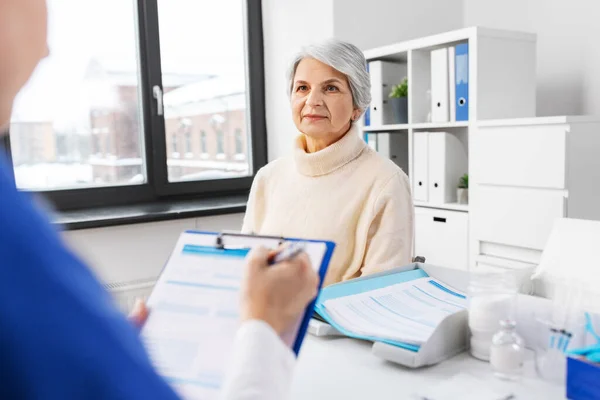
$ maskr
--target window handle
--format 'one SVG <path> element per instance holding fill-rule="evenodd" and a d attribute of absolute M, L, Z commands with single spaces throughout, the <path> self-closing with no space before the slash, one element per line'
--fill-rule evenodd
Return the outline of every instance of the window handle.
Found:
<path fill-rule="evenodd" d="M 153 96 L 155 100 L 156 98 L 157 111 L 157 115 L 162 116 L 164 112 L 163 105 L 163 93 L 161 87 L 157 85 L 156 85 L 154 86 L 153 87 Z"/>

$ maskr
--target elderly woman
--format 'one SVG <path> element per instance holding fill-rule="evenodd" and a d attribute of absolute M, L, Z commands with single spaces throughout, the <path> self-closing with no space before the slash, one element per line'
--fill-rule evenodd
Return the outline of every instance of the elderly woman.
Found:
<path fill-rule="evenodd" d="M 338 41 L 328 41 L 322 44 L 305 48 L 294 60 L 289 72 L 289 90 L 293 119 L 299 132 L 293 153 L 270 163 L 258 172 L 252 187 L 242 230 L 259 234 L 332 240 L 337 246 L 325 281 L 326 285 L 407 264 L 411 262 L 414 212 L 407 175 L 396 165 L 370 148 L 362 139 L 356 123 L 370 103 L 370 82 L 363 53 L 353 45 Z"/>

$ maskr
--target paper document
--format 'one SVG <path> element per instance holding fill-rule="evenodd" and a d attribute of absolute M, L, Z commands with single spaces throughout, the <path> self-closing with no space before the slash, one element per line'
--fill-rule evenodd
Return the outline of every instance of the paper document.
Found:
<path fill-rule="evenodd" d="M 441 321 L 448 316 L 467 308 L 466 296 L 459 292 L 430 277 L 425 277 L 358 294 L 328 300 L 324 302 L 325 309 L 334 322 L 356 335 L 409 344 L 420 345 L 427 341 Z"/>
<path fill-rule="evenodd" d="M 148 301 L 151 313 L 142 331 L 142 338 L 152 361 L 159 372 L 184 398 L 205 399 L 217 398 L 231 355 L 230 353 L 239 324 L 239 295 L 248 249 L 242 247 L 221 249 L 215 247 L 215 235 L 184 233 L 180 238 Z M 312 243 L 306 251 L 314 266 L 318 270 L 325 252 L 325 243 Z M 290 347 L 294 345 L 300 321 L 285 339 Z M 278 242 L 274 241 L 260 244 L 266 247 L 276 247 Z M 246 248 L 257 244 L 246 238 Z"/>

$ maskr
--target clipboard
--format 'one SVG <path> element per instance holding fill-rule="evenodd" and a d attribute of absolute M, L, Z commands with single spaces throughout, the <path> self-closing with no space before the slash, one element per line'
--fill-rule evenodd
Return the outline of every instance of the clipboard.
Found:
<path fill-rule="evenodd" d="M 319 276 L 319 291 L 326 274 L 335 246 L 333 242 L 317 240 L 250 235 L 233 232 L 209 232 L 191 230 L 181 234 L 169 259 L 163 268 L 147 303 L 151 313 L 141 332 L 142 339 L 155 366 L 163 377 L 174 384 L 194 386 L 194 390 L 216 390 L 220 387 L 219 374 L 225 370 L 225 354 L 230 350 L 239 322 L 239 291 L 247 254 L 251 248 L 259 245 L 269 248 L 276 248 L 284 242 L 302 242 L 306 244 L 305 250 Z M 284 342 L 298 355 L 315 305 L 316 299 L 307 306 L 304 314 L 288 337 L 283 337 Z M 207 359 L 204 366 L 202 357 L 204 353 Z M 199 395 L 206 392 L 194 392 Z"/>
<path fill-rule="evenodd" d="M 211 235 L 216 236 L 215 241 L 215 247 L 226 250 L 228 249 L 235 250 L 250 250 L 251 247 L 240 246 L 240 242 L 246 242 L 247 240 L 258 241 L 265 241 L 264 245 L 268 247 L 267 243 L 272 243 L 271 247 L 275 248 L 286 242 L 293 242 L 316 243 L 325 245 L 325 250 L 321 262 L 318 267 L 319 282 L 318 291 L 321 290 L 335 246 L 335 242 L 321 240 L 292 238 L 287 238 L 276 236 L 246 234 L 237 232 L 225 231 L 220 233 L 201 231 L 185 231 L 188 233 Z M 293 348 L 294 353 L 298 356 L 302 343 L 307 332 L 309 323 L 314 311 L 318 296 L 307 306 L 307 307 L 301 322 L 300 326 Z"/>

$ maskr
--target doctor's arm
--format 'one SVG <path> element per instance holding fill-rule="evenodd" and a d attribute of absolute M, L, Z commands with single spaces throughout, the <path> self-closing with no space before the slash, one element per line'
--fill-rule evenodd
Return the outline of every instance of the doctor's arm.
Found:
<path fill-rule="evenodd" d="M 414 208 L 408 180 L 405 174 L 400 171 L 385 184 L 374 205 L 373 215 L 368 234 L 361 276 L 375 273 L 411 263 L 412 259 L 413 236 L 414 230 Z"/>
<path fill-rule="evenodd" d="M 242 295 L 242 323 L 236 338 L 231 366 L 223 388 L 222 399 L 229 400 L 283 400 L 289 397 L 293 371 L 296 357 L 292 350 L 282 339 L 302 314 L 309 302 L 313 300 L 317 293 L 319 278 L 311 266 L 307 256 L 303 254 L 288 262 L 279 263 L 273 266 L 267 266 L 268 251 L 264 249 L 256 249 L 249 257 Z"/>

